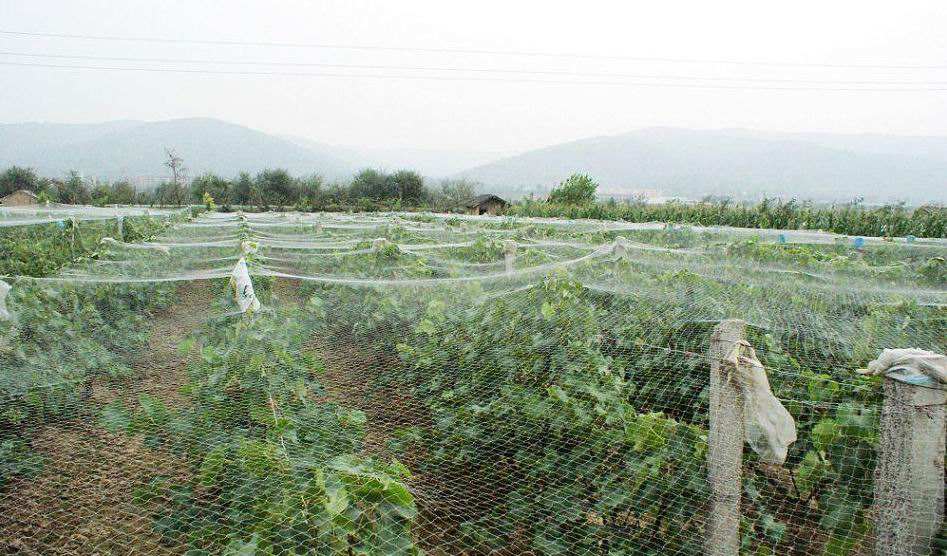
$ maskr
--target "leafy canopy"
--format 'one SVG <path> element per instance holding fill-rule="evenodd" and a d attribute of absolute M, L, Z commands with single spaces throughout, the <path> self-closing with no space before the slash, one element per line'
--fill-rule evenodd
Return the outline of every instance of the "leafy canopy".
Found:
<path fill-rule="evenodd" d="M 593 202 L 598 185 L 592 178 L 585 174 L 580 174 L 576 173 L 571 175 L 568 179 L 563 182 L 556 188 L 551 191 L 549 198 L 550 203 L 575 204 L 588 204 Z"/>
<path fill-rule="evenodd" d="M 38 191 L 40 179 L 33 168 L 13 166 L 0 173 L 0 195 L 6 195 L 22 189 L 32 191 Z"/>

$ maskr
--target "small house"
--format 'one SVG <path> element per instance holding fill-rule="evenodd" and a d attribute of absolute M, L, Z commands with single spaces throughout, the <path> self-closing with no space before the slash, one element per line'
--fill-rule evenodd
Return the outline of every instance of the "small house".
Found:
<path fill-rule="evenodd" d="M 473 215 L 496 215 L 504 210 L 508 206 L 508 202 L 498 196 L 491 194 L 483 194 L 476 197 L 466 204 L 467 213 Z"/>
<path fill-rule="evenodd" d="M 0 198 L 0 205 L 5 206 L 26 206 L 39 204 L 37 195 L 30 191 L 26 190 L 19 190 Z"/>

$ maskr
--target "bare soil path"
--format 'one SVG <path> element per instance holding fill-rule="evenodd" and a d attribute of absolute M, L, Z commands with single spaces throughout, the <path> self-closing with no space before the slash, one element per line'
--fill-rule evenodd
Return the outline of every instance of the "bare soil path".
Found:
<path fill-rule="evenodd" d="M 151 337 L 133 364 L 136 373 L 125 381 L 96 380 L 78 418 L 47 424 L 32 440 L 33 448 L 44 457 L 44 467 L 38 476 L 13 480 L 0 494 L 0 551 L 10 554 L 75 555 L 180 554 L 182 548 L 166 544 L 153 529 L 153 521 L 146 510 L 132 502 L 133 491 L 157 475 L 178 476 L 187 472 L 184 463 L 166 452 L 145 448 L 139 439 L 107 432 L 97 423 L 98 412 L 103 404 L 119 398 L 130 407 L 135 407 L 139 395 L 148 394 L 161 398 L 169 407 L 186 403 L 179 390 L 186 382 L 186 357 L 178 352 L 178 344 L 206 318 L 214 292 L 208 282 L 187 282 L 178 287 L 176 303 L 166 311 L 154 315 Z"/>
<path fill-rule="evenodd" d="M 447 540 L 457 535 L 457 523 L 451 520 L 443 488 L 419 472 L 418 463 L 424 458 L 415 446 L 396 453 L 389 445 L 397 439 L 398 433 L 411 427 L 429 426 L 429 419 L 423 404 L 411 396 L 408 387 L 395 379 L 401 364 L 396 354 L 373 351 L 358 341 L 329 336 L 323 331 L 313 331 L 311 338 L 304 347 L 305 351 L 314 355 L 324 364 L 324 371 L 316 377 L 324 390 L 324 401 L 336 403 L 345 408 L 359 410 L 366 414 L 366 427 L 361 454 L 386 461 L 396 458 L 410 470 L 412 476 L 405 481 L 414 495 L 419 512 L 415 530 L 420 544 L 430 556 L 463 555 L 468 553 L 454 546 L 450 547 Z M 308 300 L 300 291 L 299 280 L 277 279 L 273 285 L 273 293 L 281 303 L 302 305 Z"/>

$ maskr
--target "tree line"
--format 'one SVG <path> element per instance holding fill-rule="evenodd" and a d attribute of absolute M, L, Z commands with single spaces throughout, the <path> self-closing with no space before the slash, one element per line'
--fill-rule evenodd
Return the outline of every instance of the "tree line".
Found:
<path fill-rule="evenodd" d="M 595 200 L 597 185 L 589 176 L 575 174 L 552 190 L 548 198 L 544 200 L 528 198 L 512 205 L 507 211 L 507 215 L 529 217 L 611 220 L 634 222 L 659 222 L 688 224 L 700 226 L 729 226 L 741 228 L 794 230 L 820 230 L 854 236 L 947 238 L 947 207 L 932 204 L 913 208 L 903 203 L 890 204 L 882 206 L 867 206 L 860 200 L 844 203 L 828 204 L 806 201 L 765 198 L 755 203 L 734 201 L 727 198 L 706 198 L 695 202 L 675 201 L 652 203 L 643 198 L 619 202 L 613 198 L 606 201 Z"/>
<path fill-rule="evenodd" d="M 831 231 L 840 234 L 884 237 L 909 236 L 932 238 L 947 238 L 947 208 L 934 204 L 913 208 L 901 203 L 874 207 L 864 205 L 861 200 L 838 204 L 823 204 L 793 199 L 786 200 L 765 198 L 755 203 L 740 203 L 727 198 L 708 198 L 695 202 L 674 201 L 659 203 L 649 203 L 643 198 L 621 202 L 613 198 L 606 201 L 597 200 L 598 183 L 586 174 L 574 174 L 553 189 L 545 200 L 525 199 L 513 205 L 507 210 L 507 214 L 515 216 L 550 217 L 581 219 L 616 220 L 634 222 L 662 222 L 688 224 L 703 226 L 730 226 L 743 228 L 797 230 L 802 229 Z"/>
<path fill-rule="evenodd" d="M 22 189 L 33 191 L 43 201 L 73 204 L 119 204 L 164 205 L 206 204 L 209 197 L 217 208 L 228 210 L 235 206 L 247 207 L 337 211 L 342 210 L 366 211 L 417 208 L 445 211 L 461 209 L 477 192 L 478 184 L 464 180 L 443 180 L 432 185 L 416 172 L 404 170 L 392 173 L 371 169 L 362 170 L 350 180 L 328 182 L 318 175 L 296 177 L 282 169 L 263 170 L 255 175 L 242 171 L 236 178 L 225 178 L 209 172 L 187 181 L 179 172 L 171 172 L 175 177 L 150 190 L 137 190 L 127 179 L 88 185 L 76 171 L 61 179 L 43 178 L 32 169 L 13 166 L 0 174 L 0 196 Z M 741 203 L 726 199 L 705 199 L 698 202 L 670 202 L 651 204 L 642 199 L 621 202 L 597 200 L 598 184 L 588 175 L 574 174 L 551 190 L 546 199 L 526 198 L 511 205 L 505 212 L 513 216 L 584 218 L 638 222 L 670 222 L 688 224 L 783 229 L 817 229 L 852 235 L 886 236 L 947 237 L 947 207 L 932 205 L 913 208 L 900 204 L 871 207 L 858 202 L 831 205 L 795 200 L 764 199 L 756 203 Z"/>
<path fill-rule="evenodd" d="M 476 195 L 478 185 L 471 181 L 447 179 L 431 184 L 416 172 L 408 170 L 389 172 L 373 169 L 362 170 L 350 180 L 327 181 L 321 175 L 294 176 L 284 169 L 266 169 L 254 175 L 244 172 L 231 179 L 208 172 L 189 180 L 174 172 L 174 177 L 151 189 L 137 189 L 128 179 L 90 184 L 77 172 L 71 172 L 61 179 L 43 177 L 31 168 L 13 166 L 0 173 L 0 197 L 21 189 L 34 192 L 42 202 L 102 205 L 115 204 L 170 205 L 204 204 L 208 194 L 222 211 L 234 206 L 246 206 L 264 208 L 292 208 L 302 210 L 390 210 L 422 207 L 437 210 L 450 210 L 461 208 Z"/>

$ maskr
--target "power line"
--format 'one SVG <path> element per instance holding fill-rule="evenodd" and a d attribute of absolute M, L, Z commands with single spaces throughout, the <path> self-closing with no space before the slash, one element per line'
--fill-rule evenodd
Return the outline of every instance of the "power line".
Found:
<path fill-rule="evenodd" d="M 779 67 L 810 67 L 848 69 L 947 69 L 947 65 L 889 64 L 846 64 L 720 59 L 701 59 L 597 54 L 583 53 L 455 48 L 412 47 L 326 43 L 282 42 L 195 39 L 176 39 L 160 37 L 144 37 L 35 32 L 0 30 L 0 34 L 11 36 L 107 41 L 142 42 L 146 43 L 233 46 L 275 47 L 399 52 L 515 56 L 557 58 L 612 60 L 689 64 L 712 64 Z"/>
<path fill-rule="evenodd" d="M 913 85 L 918 86 L 947 85 L 947 81 L 901 81 L 879 80 L 829 80 L 741 77 L 734 77 L 652 74 L 635 74 L 608 72 L 589 72 L 550 70 L 540 70 L 444 66 L 421 66 L 325 63 L 316 62 L 249 61 L 210 59 L 197 59 L 74 55 L 0 51 L 0 55 L 36 58 L 82 60 L 158 63 L 263 66 L 286 67 L 317 67 L 338 69 L 428 71 L 515 74 L 584 77 L 687 80 L 696 81 L 815 84 L 830 85 Z"/>
<path fill-rule="evenodd" d="M 356 78 L 403 80 L 452 81 L 464 81 L 506 83 L 524 83 L 566 85 L 589 85 L 670 88 L 736 90 L 803 91 L 843 92 L 934 92 L 947 91 L 947 87 L 914 88 L 820 87 L 803 87 L 670 83 L 619 81 L 559 80 L 516 78 L 482 78 L 466 76 L 459 76 L 335 73 L 271 71 L 219 70 L 115 66 L 99 66 L 14 62 L 0 61 L 0 65 L 23 67 L 90 70 L 144 72 L 263 77 L 279 76 L 298 77 Z"/>

